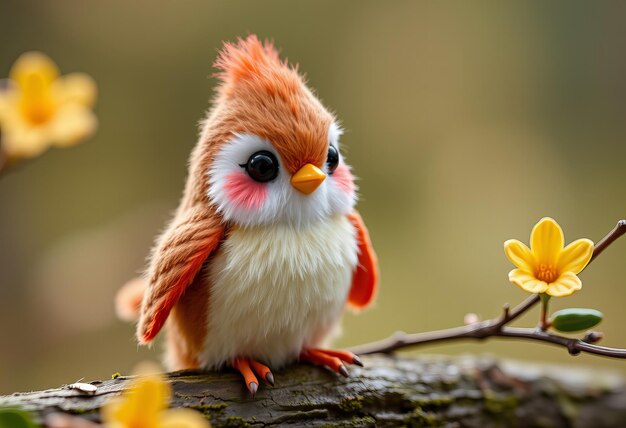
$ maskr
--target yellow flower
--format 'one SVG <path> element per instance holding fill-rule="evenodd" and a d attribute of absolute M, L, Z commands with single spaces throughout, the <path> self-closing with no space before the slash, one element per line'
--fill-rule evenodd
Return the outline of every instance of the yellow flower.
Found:
<path fill-rule="evenodd" d="M 55 63 L 47 56 L 39 52 L 26 52 L 18 58 L 11 69 L 9 78 L 0 91 L 0 129 L 1 133 L 0 146 L 10 158 L 30 157 L 38 155 L 52 145 L 61 147 L 72 145 L 93 134 L 97 126 L 97 120 L 91 109 L 96 99 L 96 86 L 92 78 L 82 73 L 72 73 L 61 77 Z"/>
<path fill-rule="evenodd" d="M 210 424 L 201 414 L 191 409 L 184 408 L 174 409 L 168 409 L 168 404 L 171 394 L 170 388 L 160 375 L 151 374 L 139 377 L 132 382 L 130 389 L 121 396 L 105 404 L 102 410 L 104 426 L 108 428 L 209 428 Z"/>
<path fill-rule="evenodd" d="M 592 256 L 594 247 L 593 242 L 587 239 L 580 239 L 573 242 L 564 248 L 564 236 L 561 228 L 552 218 L 544 217 L 534 227 L 530 236 L 531 249 L 518 240 L 509 240 L 504 243 L 505 254 L 508 258 L 518 268 L 510 271 L 509 280 L 524 290 L 531 293 L 545 293 L 551 296 L 567 296 L 582 288 L 581 280 L 577 276 L 589 262 Z"/>

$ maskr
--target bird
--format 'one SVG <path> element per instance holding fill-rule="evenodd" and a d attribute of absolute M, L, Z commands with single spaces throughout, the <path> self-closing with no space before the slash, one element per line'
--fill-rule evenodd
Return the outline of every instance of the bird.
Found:
<path fill-rule="evenodd" d="M 255 395 L 261 381 L 274 385 L 273 370 L 298 361 L 326 367 L 348 377 L 347 364 L 363 365 L 359 357 L 351 352 L 323 347 L 336 331 L 346 307 L 360 312 L 375 301 L 378 285 L 378 262 L 366 227 L 355 207 L 358 192 L 354 177 L 340 150 L 341 127 L 336 116 L 324 107 L 295 66 L 280 57 L 273 43 L 251 35 L 223 45 L 214 64 L 218 82 L 211 108 L 201 122 L 198 142 L 191 153 L 183 195 L 175 214 L 153 246 L 142 282 L 132 282 L 118 294 L 118 307 L 132 306 L 139 313 L 136 334 L 139 344 L 150 344 L 166 324 L 165 366 L 170 370 L 197 368 L 210 370 L 231 367 L 240 373 L 250 394 Z"/>

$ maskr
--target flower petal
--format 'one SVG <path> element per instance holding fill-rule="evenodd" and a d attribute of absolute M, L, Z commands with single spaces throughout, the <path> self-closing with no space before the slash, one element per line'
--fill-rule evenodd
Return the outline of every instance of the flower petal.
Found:
<path fill-rule="evenodd" d="M 582 288 L 582 282 L 574 273 L 570 272 L 564 272 L 555 282 L 548 284 L 548 288 L 546 293 L 552 296 L 558 297 L 567 296 Z"/>
<path fill-rule="evenodd" d="M 209 428 L 211 426 L 204 416 L 198 412 L 187 408 L 178 408 L 176 409 L 171 409 L 164 412 L 161 418 L 159 426 L 161 428 Z"/>
<path fill-rule="evenodd" d="M 46 55 L 40 52 L 34 51 L 23 53 L 15 62 L 10 71 L 10 79 L 16 82 L 21 89 L 28 88 L 35 82 L 41 83 L 46 86 L 51 84 L 59 75 L 59 70 L 55 63 Z"/>
<path fill-rule="evenodd" d="M 23 158 L 34 157 L 40 154 L 48 148 L 50 140 L 48 127 L 35 127 L 29 126 L 18 119 L 11 118 L 4 121 L 2 130 L 1 141 L 2 148 L 10 158 Z"/>
<path fill-rule="evenodd" d="M 533 275 L 529 272 L 525 271 L 521 269 L 515 269 L 510 271 L 508 276 L 510 281 L 524 290 L 530 293 L 542 293 L 547 290 L 548 286 L 544 281 L 539 280 Z"/>
<path fill-rule="evenodd" d="M 52 133 L 51 138 L 55 146 L 60 147 L 65 147 L 73 145 L 88 137 L 94 133 L 97 127 L 97 120 L 92 111 L 85 107 L 75 104 L 69 104 L 59 109 L 53 123 L 51 123 Z"/>
<path fill-rule="evenodd" d="M 564 236 L 561 227 L 551 217 L 544 217 L 535 225 L 531 233 L 531 249 L 535 257 L 536 263 L 553 265 L 556 263 L 558 256 L 563 249 L 564 243 Z"/>
<path fill-rule="evenodd" d="M 161 414 L 166 409 L 170 394 L 169 385 L 163 381 L 161 377 L 156 375 L 149 375 L 144 377 L 140 377 L 133 380 L 128 391 L 108 402 L 103 409 L 103 419 L 107 426 L 112 426 L 116 423 L 124 427 L 158 427 Z"/>
<path fill-rule="evenodd" d="M 504 246 L 504 250 L 507 257 L 514 265 L 523 270 L 530 272 L 534 270 L 535 261 L 531 250 L 523 243 L 514 239 L 505 241 Z"/>
<path fill-rule="evenodd" d="M 97 93 L 97 87 L 93 78 L 84 73 L 71 73 L 61 77 L 54 82 L 53 87 L 58 102 L 62 104 L 65 103 L 77 103 L 83 106 L 90 107 L 94 105 Z"/>
<path fill-rule="evenodd" d="M 112 426 L 114 422 L 120 421 L 123 415 L 124 411 L 124 402 L 122 397 L 118 396 L 119 397 L 114 397 L 106 402 L 101 409 L 101 414 L 102 420 L 106 425 L 107 427 Z"/>
<path fill-rule="evenodd" d="M 2 121 L 7 115 L 7 113 L 12 106 L 12 105 L 16 104 L 17 94 L 17 89 L 14 83 L 8 79 L 0 79 L 0 128 L 2 125 Z"/>
<path fill-rule="evenodd" d="M 581 272 L 589 262 L 593 254 L 594 247 L 594 243 L 588 239 L 579 239 L 569 244 L 560 254 L 557 265 L 558 272 L 572 272 L 573 274 L 577 274 Z"/>
<path fill-rule="evenodd" d="M 170 394 L 170 387 L 160 376 L 154 375 L 150 375 L 143 378 L 139 378 L 135 384 L 134 388 L 130 392 L 128 399 L 134 401 L 140 414 L 146 413 L 149 414 L 157 414 L 164 410 L 167 406 Z"/>

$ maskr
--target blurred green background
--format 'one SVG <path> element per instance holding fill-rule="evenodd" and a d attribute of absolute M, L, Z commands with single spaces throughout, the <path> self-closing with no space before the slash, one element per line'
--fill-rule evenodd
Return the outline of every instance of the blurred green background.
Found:
<path fill-rule="evenodd" d="M 178 203 L 186 172 L 186 161 L 197 135 L 197 122 L 208 107 L 215 81 L 211 64 L 222 42 L 252 33 L 275 40 L 283 55 L 298 63 L 326 105 L 336 111 L 348 131 L 342 143 L 360 181 L 362 211 L 380 258 L 382 281 L 377 307 L 361 316 L 346 316 L 340 347 L 382 338 L 397 330 L 417 332 L 459 325 L 468 311 L 486 318 L 497 315 L 503 302 L 519 303 L 527 295 L 506 280 L 510 264 L 503 255 L 502 242 L 511 237 L 528 242 L 529 229 L 544 215 L 552 216 L 564 227 L 567 242 L 583 236 L 598 241 L 626 212 L 626 25 L 626 3 L 526 2 L 221 1 L 1 1 L 0 6 L 0 77 L 7 76 L 12 63 L 22 52 L 35 49 L 51 55 L 64 73 L 83 70 L 99 82 L 98 116 L 101 125 L 96 137 L 72 149 L 51 151 L 0 178 L 0 393 L 50 387 L 78 380 L 108 377 L 115 372 L 127 373 L 140 359 L 158 359 L 162 346 L 140 350 L 133 338 L 133 326 L 115 320 L 112 299 L 117 288 L 141 269 L 153 239 Z M 594 307 L 606 313 L 604 345 L 626 347 L 626 240 L 616 243 L 582 275 L 584 289 L 572 297 L 552 300 L 554 309 L 572 306 Z M 625 362 L 586 356 L 571 359 L 563 349 L 532 343 L 494 341 L 484 344 L 462 343 L 417 349 L 419 353 L 490 353 L 507 358 L 623 369 Z M 520 320 L 520 324 L 535 325 L 536 312 Z"/>

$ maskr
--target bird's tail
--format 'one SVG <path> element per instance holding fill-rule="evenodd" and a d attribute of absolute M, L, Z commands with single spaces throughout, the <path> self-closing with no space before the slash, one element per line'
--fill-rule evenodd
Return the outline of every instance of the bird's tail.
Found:
<path fill-rule="evenodd" d="M 142 277 L 138 277 L 129 281 L 120 288 L 117 293 L 115 299 L 115 308 L 117 316 L 122 320 L 131 322 L 136 321 L 139 319 L 141 305 L 145 291 L 147 287 L 147 281 Z"/>

